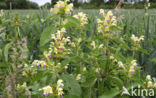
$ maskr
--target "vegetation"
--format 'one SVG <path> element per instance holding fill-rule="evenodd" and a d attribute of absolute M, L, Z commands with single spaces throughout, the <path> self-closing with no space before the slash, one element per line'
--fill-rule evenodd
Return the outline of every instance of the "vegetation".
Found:
<path fill-rule="evenodd" d="M 38 4 L 35 3 L 27 0 L 1 0 L 0 3 L 0 9 L 38 9 L 39 8 Z"/>
<path fill-rule="evenodd" d="M 46 96 L 49 98 L 57 98 L 61 97 L 68 98 L 98 98 L 96 97 L 105 98 L 122 98 L 122 88 L 124 87 L 131 91 L 130 87 L 145 89 L 155 90 L 156 85 L 155 81 L 156 71 L 156 59 L 155 55 L 156 51 L 156 28 L 155 30 L 156 22 L 156 10 L 148 10 L 148 6 L 147 4 L 145 10 L 122 10 L 119 12 L 108 10 L 76 10 L 72 11 L 72 4 L 67 3 L 67 1 L 60 2 L 62 5 L 58 5 L 50 11 L 44 9 L 39 11 L 37 10 L 32 11 L 28 10 L 21 10 L 0 12 L 0 80 L 0 95 L 5 98 L 14 98 L 21 97 L 36 98 Z M 124 98 L 129 96 L 123 95 Z"/>

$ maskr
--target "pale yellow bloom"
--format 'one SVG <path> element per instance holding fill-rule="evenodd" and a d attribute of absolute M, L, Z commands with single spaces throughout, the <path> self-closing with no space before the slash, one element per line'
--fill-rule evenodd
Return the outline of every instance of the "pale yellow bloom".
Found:
<path fill-rule="evenodd" d="M 81 78 L 81 74 L 79 74 L 76 76 L 76 80 L 80 80 Z"/>
<path fill-rule="evenodd" d="M 146 80 L 151 81 L 152 80 L 150 75 L 147 75 L 146 78 Z"/>
<path fill-rule="evenodd" d="M 84 12 L 79 12 L 79 13 L 73 16 L 75 18 L 79 20 L 81 24 L 81 25 L 83 28 L 85 24 L 88 24 L 88 19 L 86 15 L 87 14 L 82 13 Z"/>
<path fill-rule="evenodd" d="M 153 86 L 153 85 L 152 81 L 148 81 L 147 86 L 148 88 L 152 88 Z"/>

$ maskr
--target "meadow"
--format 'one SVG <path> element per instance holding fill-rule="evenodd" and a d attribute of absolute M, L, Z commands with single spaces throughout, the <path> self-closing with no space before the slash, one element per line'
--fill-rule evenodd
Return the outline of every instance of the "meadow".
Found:
<path fill-rule="evenodd" d="M 147 89 L 152 92 L 152 89 L 155 93 L 156 83 L 156 13 L 155 9 L 148 10 L 140 9 L 127 10 L 123 9 L 119 11 L 94 9 L 74 9 L 72 12 L 72 6 L 65 1 L 64 0 L 65 7 L 57 7 L 50 11 L 46 9 L 34 10 L 7 10 L 0 12 L 0 97 L 5 98 L 72 98 L 129 98 L 133 96 L 122 95 L 123 88 L 127 88 L 127 90 L 131 92 L 131 87 L 142 89 Z M 144 96 L 150 96 L 150 94 L 143 93 Z M 155 94 L 151 93 L 151 96 L 155 96 Z"/>

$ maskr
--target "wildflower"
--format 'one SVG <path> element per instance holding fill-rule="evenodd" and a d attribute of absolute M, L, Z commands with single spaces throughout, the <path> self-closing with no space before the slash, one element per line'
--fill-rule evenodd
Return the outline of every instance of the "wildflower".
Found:
<path fill-rule="evenodd" d="M 54 54 L 55 56 L 58 52 L 57 48 L 54 48 Z"/>
<path fill-rule="evenodd" d="M 58 95 L 62 97 L 63 97 L 64 92 L 63 91 L 64 83 L 63 85 L 63 80 L 59 79 L 57 82 L 57 87 Z"/>
<path fill-rule="evenodd" d="M 102 19 L 97 19 L 98 26 L 97 31 L 98 29 L 98 33 L 109 33 L 110 31 L 110 27 L 112 26 L 116 26 L 116 17 L 112 15 L 114 14 L 110 11 L 108 11 L 106 15 L 104 12 L 105 11 L 101 9 L 100 11 L 100 15 L 104 16 L 103 17 Z"/>
<path fill-rule="evenodd" d="M 82 40 L 82 38 L 79 38 L 78 41 L 79 44 Z"/>
<path fill-rule="evenodd" d="M 136 73 L 135 72 L 134 68 L 135 67 L 131 66 L 129 72 L 132 74 Z"/>
<path fill-rule="evenodd" d="M 62 42 L 59 47 L 61 49 L 59 50 L 64 50 L 64 44 Z"/>
<path fill-rule="evenodd" d="M 152 89 L 153 85 L 154 84 L 150 81 L 148 81 L 147 86 L 148 88 Z"/>
<path fill-rule="evenodd" d="M 110 59 L 113 60 L 114 58 L 114 56 L 112 55 L 110 55 Z"/>
<path fill-rule="evenodd" d="M 96 68 L 95 71 L 95 72 L 99 74 L 100 72 L 100 68 Z"/>
<path fill-rule="evenodd" d="M 81 78 L 81 74 L 79 74 L 76 76 L 76 80 L 80 80 Z"/>
<path fill-rule="evenodd" d="M 90 44 L 94 49 L 96 48 L 95 43 L 95 41 L 91 41 L 93 42 Z"/>
<path fill-rule="evenodd" d="M 73 16 L 75 18 L 79 20 L 81 24 L 81 27 L 84 27 L 85 24 L 88 24 L 88 19 L 86 15 L 87 14 L 82 13 L 84 12 L 79 12 L 78 14 Z"/>
<path fill-rule="evenodd" d="M 62 88 L 59 88 L 58 91 L 58 95 L 63 96 L 64 93 Z"/>
<path fill-rule="evenodd" d="M 75 48 L 76 47 L 74 42 L 71 43 L 72 48 Z"/>
<path fill-rule="evenodd" d="M 98 48 L 101 48 L 105 45 L 102 44 L 98 46 L 100 47 Z"/>
<path fill-rule="evenodd" d="M 141 38 L 136 37 L 133 33 L 131 37 L 131 38 L 135 43 L 139 43 L 139 42 L 144 40 L 144 36 L 139 37 Z"/>
<path fill-rule="evenodd" d="M 47 65 L 46 62 L 41 60 L 42 61 L 37 60 L 33 60 L 35 61 L 31 64 L 34 66 L 46 68 Z"/>
<path fill-rule="evenodd" d="M 104 14 L 105 14 L 103 9 L 100 9 L 100 13 L 98 13 L 102 16 L 104 16 Z"/>
<path fill-rule="evenodd" d="M 61 63 L 57 63 L 57 68 L 60 69 L 61 67 Z"/>
<path fill-rule="evenodd" d="M 41 91 L 42 89 L 44 93 L 43 94 L 44 96 L 48 96 L 53 93 L 52 87 L 51 86 L 47 86 L 41 89 Z"/>
<path fill-rule="evenodd" d="M 151 81 L 152 80 L 150 75 L 147 75 L 146 78 L 146 80 Z"/>
<path fill-rule="evenodd" d="M 66 29 L 64 28 L 62 28 L 61 31 L 62 34 L 65 34 L 66 33 Z"/>
<path fill-rule="evenodd" d="M 28 66 L 28 64 L 24 64 L 24 67 L 27 68 Z"/>
<path fill-rule="evenodd" d="M 51 9 L 51 12 L 54 14 L 68 15 L 67 16 L 71 15 L 71 13 L 73 9 L 73 4 L 72 3 L 68 4 L 69 0 L 64 0 L 66 1 L 59 1 L 53 6 L 55 7 Z"/>
<path fill-rule="evenodd" d="M 136 66 L 137 68 L 138 64 L 136 62 L 136 60 L 132 60 L 131 62 L 132 66 Z"/>
<path fill-rule="evenodd" d="M 121 69 L 123 67 L 123 63 L 120 61 L 119 60 L 118 64 Z"/>
<path fill-rule="evenodd" d="M 65 68 L 66 71 L 68 68 L 68 66 L 63 67 Z"/>
<path fill-rule="evenodd" d="M 83 71 L 86 71 L 86 67 L 85 68 L 84 66 Z"/>
<path fill-rule="evenodd" d="M 63 80 L 59 79 L 57 82 L 57 86 L 60 87 L 64 87 Z"/>

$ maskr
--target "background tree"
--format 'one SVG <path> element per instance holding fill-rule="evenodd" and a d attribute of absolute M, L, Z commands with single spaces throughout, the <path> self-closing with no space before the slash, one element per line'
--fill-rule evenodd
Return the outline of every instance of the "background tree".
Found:
<path fill-rule="evenodd" d="M 51 0 L 51 2 L 52 8 L 56 3 L 58 1 L 60 0 Z"/>
<path fill-rule="evenodd" d="M 5 0 L 1 0 L 0 3 L 0 9 L 6 9 L 7 7 Z"/>

